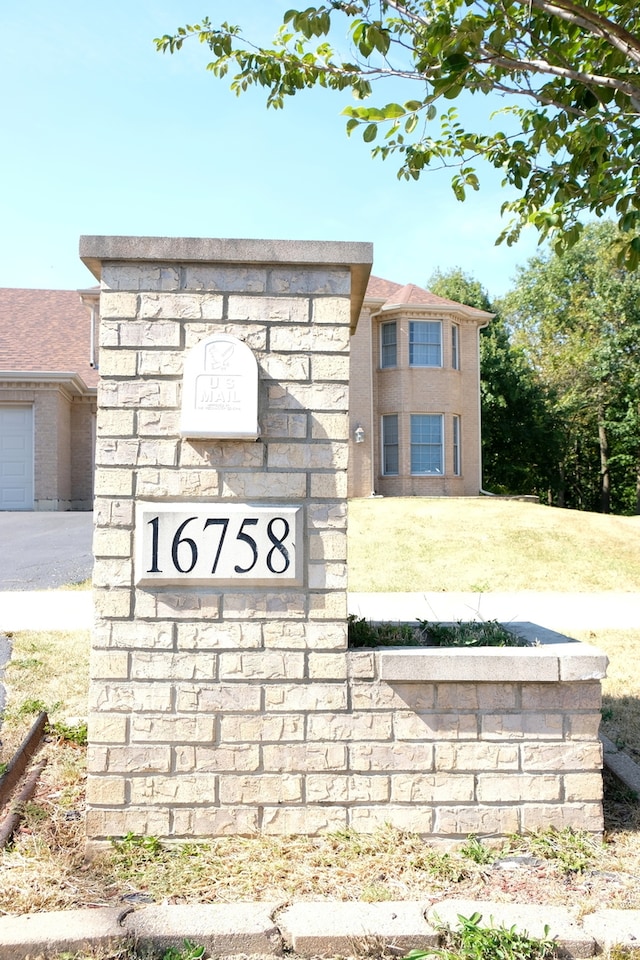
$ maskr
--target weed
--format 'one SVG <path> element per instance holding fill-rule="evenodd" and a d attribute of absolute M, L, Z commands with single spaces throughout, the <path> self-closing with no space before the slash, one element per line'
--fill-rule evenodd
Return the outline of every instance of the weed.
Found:
<path fill-rule="evenodd" d="M 470 591 L 478 593 L 485 593 L 491 591 L 492 587 L 490 582 L 486 580 L 470 584 Z"/>
<path fill-rule="evenodd" d="M 435 956 L 445 960 L 505 960 L 544 960 L 555 955 L 555 942 L 548 938 L 549 928 L 545 927 L 543 938 L 536 938 L 517 932 L 515 925 L 510 928 L 489 926 L 485 927 L 480 925 L 482 918 L 481 914 L 476 912 L 470 917 L 458 916 L 460 927 L 454 930 L 447 926 L 439 927 L 439 933 L 444 942 L 443 948 L 435 950 L 413 950 L 403 960 L 423 960 Z"/>
<path fill-rule="evenodd" d="M 98 947 L 82 952 L 63 952 L 56 954 L 54 960 L 201 960 L 205 954 L 205 948 L 195 944 L 188 940 L 183 941 L 183 948 L 171 947 L 162 952 L 150 942 L 136 940 L 132 937 L 128 937 L 117 943 L 110 943 L 108 947 Z"/>
<path fill-rule="evenodd" d="M 30 828 L 42 823 L 47 820 L 49 815 L 46 809 L 41 805 L 34 802 L 27 802 L 21 805 L 21 811 L 26 824 Z"/>
<path fill-rule="evenodd" d="M 7 668 L 21 670 L 27 670 L 36 667 L 42 666 L 42 661 L 34 657 L 29 657 L 31 658 L 11 659 L 7 665 Z"/>
<path fill-rule="evenodd" d="M 430 847 L 425 847 L 424 851 L 411 858 L 410 865 L 416 869 L 423 870 L 436 880 L 442 883 L 459 883 L 467 877 L 468 871 L 458 858 L 448 853 L 440 853 Z"/>
<path fill-rule="evenodd" d="M 527 641 L 506 628 L 496 621 L 460 622 L 453 624 L 434 623 L 430 621 L 418 621 L 417 625 L 406 623 L 385 623 L 375 624 L 362 618 L 351 615 L 348 619 L 348 634 L 349 646 L 353 648 L 362 647 L 415 646 L 457 647 L 496 646 L 504 647 L 527 646 Z"/>
<path fill-rule="evenodd" d="M 486 865 L 491 863 L 496 859 L 495 855 L 492 851 L 473 835 L 469 835 L 466 842 L 460 849 L 460 853 L 465 857 L 471 860 L 478 865 Z"/>
<path fill-rule="evenodd" d="M 546 831 L 534 833 L 528 836 L 528 845 L 532 853 L 545 859 L 558 861 L 565 873 L 581 873 L 591 865 L 600 851 L 597 841 L 588 833 L 567 828 L 559 831 L 553 828 Z"/>
<path fill-rule="evenodd" d="M 61 739 L 77 744 L 79 746 L 87 746 L 87 722 L 80 722 L 76 724 L 68 724 L 63 721 L 59 721 L 49 725 L 49 731 Z"/>
<path fill-rule="evenodd" d="M 363 887 L 360 899 L 365 902 L 373 903 L 374 902 L 380 902 L 392 900 L 393 896 L 390 890 L 382 884 L 378 883 L 373 883 L 370 885 Z"/>
<path fill-rule="evenodd" d="M 458 622 L 452 625 L 435 623 L 424 621 L 419 622 L 421 631 L 425 634 L 427 644 L 431 646 L 446 647 L 517 647 L 528 646 L 527 641 L 506 628 L 496 620 L 482 621 Z"/>
<path fill-rule="evenodd" d="M 406 646 L 419 645 L 420 641 L 415 629 L 408 624 L 393 624 L 389 623 L 375 624 L 362 618 L 357 618 L 351 614 L 348 619 L 349 646 L 354 647 L 393 646 Z"/>
<path fill-rule="evenodd" d="M 49 712 L 49 708 L 47 706 L 41 699 L 30 698 L 23 701 L 16 711 L 16 715 L 19 717 L 24 717 L 43 712 Z M 57 703 L 54 708 L 59 705 Z"/>
<path fill-rule="evenodd" d="M 115 850 L 119 853 L 125 855 L 129 854 L 133 856 L 137 859 L 141 852 L 144 860 L 157 857 L 163 852 L 163 847 L 159 839 L 154 836 L 142 836 L 129 832 L 119 840 L 113 839 L 112 844 Z"/>
<path fill-rule="evenodd" d="M 171 947 L 162 955 L 162 960 L 202 960 L 206 950 L 203 946 L 197 945 L 185 938 L 182 948 Z"/>
<path fill-rule="evenodd" d="M 612 706 L 608 706 L 601 709 L 601 716 L 603 721 L 611 721 L 614 716 L 614 712 Z"/>

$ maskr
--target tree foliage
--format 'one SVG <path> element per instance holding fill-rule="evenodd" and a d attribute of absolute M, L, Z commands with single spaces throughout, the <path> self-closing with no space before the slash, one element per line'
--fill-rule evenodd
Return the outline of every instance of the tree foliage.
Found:
<path fill-rule="evenodd" d="M 618 236 L 614 223 L 589 224 L 579 242 L 561 258 L 551 252 L 535 258 L 519 270 L 515 288 L 502 302 L 503 316 L 512 330 L 514 339 L 555 398 L 554 410 L 563 434 L 562 483 L 558 490 L 559 503 L 583 509 L 631 513 L 640 511 L 640 276 L 617 266 L 613 252 Z"/>
<path fill-rule="evenodd" d="M 288 10 L 270 47 L 253 45 L 235 24 L 213 25 L 207 18 L 155 40 L 158 50 L 175 53 L 190 36 L 199 39 L 213 55 L 207 67 L 218 77 L 231 76 L 231 86 L 238 94 L 254 86 L 266 88 L 268 105 L 277 108 L 302 89 L 318 86 L 351 92 L 357 102 L 346 107 L 348 133 L 359 128 L 377 157 L 397 157 L 399 178 L 418 179 L 426 168 L 450 167 L 452 188 L 458 200 L 480 185 L 475 162 L 481 158 L 503 173 L 503 184 L 516 189 L 515 199 L 507 199 L 502 208 L 511 218 L 499 239 L 513 244 L 524 225 L 531 224 L 561 250 L 575 243 L 582 229 L 580 217 L 585 213 L 615 215 L 621 233 L 616 239 L 621 261 L 634 268 L 640 260 L 640 125 L 640 8 L 634 0 L 329 0 L 302 10 Z M 479 99 L 496 94 L 504 99 L 505 126 L 462 123 L 453 104 L 464 91 Z M 415 99 L 369 105 L 376 82 L 387 78 L 414 81 Z M 338 51 L 333 38 L 346 32 L 349 45 L 347 56 Z"/>
<path fill-rule="evenodd" d="M 527 360 L 523 350 L 513 346 L 506 325 L 480 282 L 458 268 L 447 272 L 435 271 L 428 283 L 429 289 L 438 295 L 496 314 L 490 325 L 481 331 L 480 345 L 483 486 L 491 492 L 513 494 L 535 494 L 546 499 L 548 490 L 557 486 L 561 439 L 555 423 L 552 399 L 541 380 Z"/>

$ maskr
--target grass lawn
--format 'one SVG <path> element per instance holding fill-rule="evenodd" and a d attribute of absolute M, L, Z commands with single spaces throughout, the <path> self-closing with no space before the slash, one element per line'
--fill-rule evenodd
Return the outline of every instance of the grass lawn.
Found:
<path fill-rule="evenodd" d="M 43 750 L 48 760 L 35 800 L 27 805 L 24 826 L 11 848 L 0 851 L 0 914 L 118 903 L 125 897 L 175 901 L 285 900 L 290 898 L 383 900 L 436 898 L 446 896 L 571 904 L 586 912 L 603 906 L 640 907 L 640 805 L 611 782 L 607 788 L 605 844 L 580 836 L 515 838 L 502 852 L 528 853 L 539 859 L 537 868 L 514 873 L 493 868 L 496 852 L 469 844 L 467 850 L 446 852 L 412 835 L 384 829 L 371 838 L 349 832 L 320 838 L 220 838 L 209 843 L 166 848 L 152 838 L 130 838 L 90 863 L 85 862 L 83 825 L 85 748 L 73 740 L 52 732 Z M 640 590 L 640 520 L 569 513 L 521 503 L 484 500 L 366 500 L 350 504 L 350 590 L 461 590 Z M 3 726 L 2 761 L 10 758 L 40 709 L 46 708 L 55 723 L 86 714 L 89 633 L 22 633 L 12 637 L 13 655 L 7 670 L 8 705 Z M 575 636 L 605 649 L 612 663 L 604 687 L 603 729 L 612 740 L 640 761 L 640 682 L 635 667 L 640 630 L 586 632 Z"/>
<path fill-rule="evenodd" d="M 483 498 L 477 499 L 374 498 L 350 501 L 348 537 L 349 578 L 348 587 L 351 592 L 493 591 L 640 592 L 640 517 L 620 517 L 556 509 L 530 503 Z"/>

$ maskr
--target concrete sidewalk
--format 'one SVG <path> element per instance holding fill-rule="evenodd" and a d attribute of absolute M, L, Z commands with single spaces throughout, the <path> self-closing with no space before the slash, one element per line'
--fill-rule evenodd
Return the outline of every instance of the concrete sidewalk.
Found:
<path fill-rule="evenodd" d="M 20 630 L 73 630 L 90 629 L 93 624 L 93 599 L 91 590 L 63 590 L 33 591 L 0 591 L 0 633 L 12 632 Z"/>
<path fill-rule="evenodd" d="M 507 624 L 529 623 L 570 635 L 572 630 L 601 629 L 640 629 L 640 593 L 579 593 L 531 592 L 505 593 L 426 592 L 422 593 L 350 593 L 348 599 L 348 613 L 375 621 L 392 621 L 424 619 L 443 622 L 454 622 L 462 620 L 497 620 Z M 29 629 L 38 630 L 90 629 L 94 621 L 91 590 L 0 591 L 0 632 Z"/>
<path fill-rule="evenodd" d="M 570 593 L 529 591 L 484 593 L 458 592 L 392 593 L 384 594 L 349 593 L 349 612 L 375 621 L 421 620 L 452 622 L 474 620 L 496 620 L 506 624 L 531 623 L 553 630 L 570 634 L 571 630 L 602 629 L 640 629 L 640 593 Z"/>

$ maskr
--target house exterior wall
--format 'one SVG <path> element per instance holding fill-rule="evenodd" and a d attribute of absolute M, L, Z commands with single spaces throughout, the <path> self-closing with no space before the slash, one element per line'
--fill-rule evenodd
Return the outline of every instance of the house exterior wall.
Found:
<path fill-rule="evenodd" d="M 70 448 L 71 510 L 88 511 L 93 509 L 94 464 L 95 458 L 96 411 L 97 403 L 95 397 L 75 397 L 72 402 L 70 413 L 71 444 Z"/>
<path fill-rule="evenodd" d="M 48 382 L 30 382 L 26 376 L 24 382 L 15 381 L 9 384 L 0 384 L 0 403 L 13 404 L 27 404 L 33 407 L 34 511 L 92 510 L 93 460 L 90 441 L 87 447 L 86 438 L 91 438 L 96 404 L 95 399 L 75 397 L 60 384 Z"/>
<path fill-rule="evenodd" d="M 348 497 L 368 496 L 375 491 L 374 458 L 374 435 L 376 428 L 376 421 L 373 417 L 373 402 L 372 391 L 374 384 L 374 370 L 373 366 L 370 309 L 364 305 L 357 327 L 351 338 L 350 371 L 349 379 L 350 385 L 350 453 L 348 475 Z M 364 440 L 360 443 L 355 442 L 355 431 L 359 426 L 364 430 Z"/>
<path fill-rule="evenodd" d="M 455 314 L 426 315 L 421 310 L 405 307 L 396 311 L 386 311 L 383 316 L 364 309 L 352 343 L 350 375 L 352 398 L 350 425 L 352 460 L 350 467 L 350 496 L 368 496 L 372 492 L 386 496 L 477 496 L 480 490 L 481 462 L 478 324 Z M 442 475 L 411 475 L 411 457 L 410 414 L 436 414 L 444 416 L 444 471 Z M 409 325 L 412 320 L 437 320 L 442 322 L 443 363 L 441 367 L 409 366 Z M 398 475 L 385 475 L 382 466 L 382 417 L 390 414 L 398 415 L 399 451 Z M 380 361 L 381 324 L 394 321 L 397 326 L 397 366 L 382 368 Z M 460 474 L 455 476 L 453 468 L 453 417 L 459 417 L 461 466 Z M 452 368 L 451 323 L 457 324 L 459 331 L 459 369 Z M 368 424 L 366 444 L 354 445 L 353 435 L 358 422 Z"/>
<path fill-rule="evenodd" d="M 56 434 L 55 450 L 53 454 L 55 458 L 56 468 L 57 506 L 52 509 L 71 509 L 71 451 L 72 447 L 71 428 L 71 397 L 58 393 L 53 427 Z"/>

